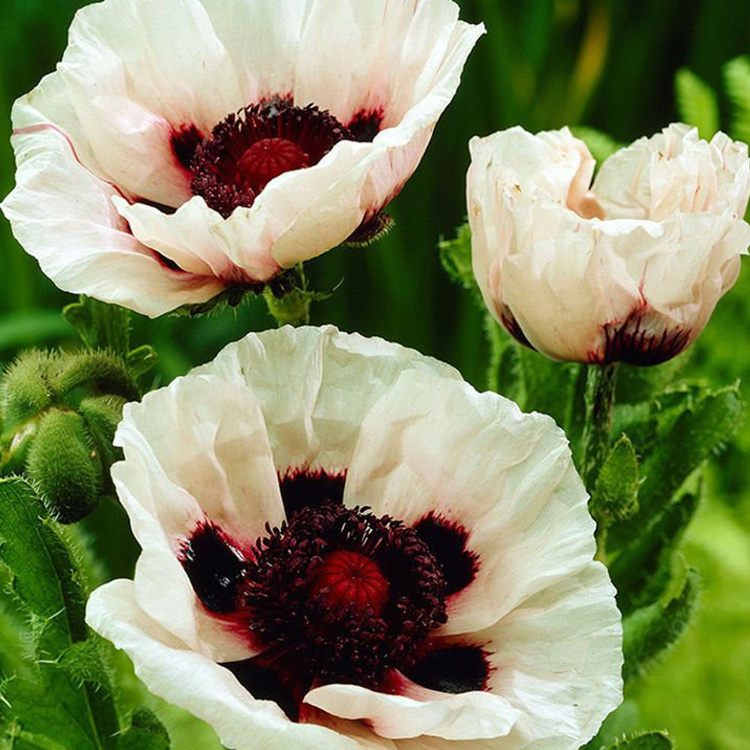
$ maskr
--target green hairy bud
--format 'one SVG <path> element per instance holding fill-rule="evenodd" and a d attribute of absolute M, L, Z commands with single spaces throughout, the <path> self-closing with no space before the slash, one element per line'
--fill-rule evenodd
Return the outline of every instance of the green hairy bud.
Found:
<path fill-rule="evenodd" d="M 103 481 L 101 461 L 93 442 L 87 433 L 84 418 L 72 412 L 53 409 L 44 415 L 38 425 L 36 436 L 29 450 L 26 468 L 28 476 L 36 485 L 49 512 L 61 523 L 70 523 L 80 520 L 91 512 L 97 503 Z"/>
<path fill-rule="evenodd" d="M 116 461 L 122 458 L 120 450 L 115 448 L 112 444 L 116 428 L 122 417 L 122 409 L 127 400 L 119 396 L 108 395 L 83 399 L 79 404 L 78 411 L 85 421 L 88 432 L 100 457 L 101 462 L 106 470 Z"/>

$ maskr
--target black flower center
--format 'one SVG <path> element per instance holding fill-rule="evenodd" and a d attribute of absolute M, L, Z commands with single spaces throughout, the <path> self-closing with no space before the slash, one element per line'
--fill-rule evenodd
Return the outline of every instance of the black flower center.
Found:
<path fill-rule="evenodd" d="M 266 101 L 246 107 L 235 114 L 231 114 L 215 127 L 208 138 L 197 146 L 189 165 L 193 176 L 191 187 L 194 194 L 203 196 L 207 204 L 227 218 L 237 206 L 250 207 L 260 193 L 272 179 L 288 171 L 305 168 L 316 164 L 340 141 L 346 139 L 353 140 L 355 136 L 331 114 L 312 105 L 301 107 L 294 106 L 290 100 L 281 98 Z"/>
<path fill-rule="evenodd" d="M 308 685 L 343 682 L 375 687 L 388 670 L 407 668 L 415 661 L 419 647 L 434 628 L 445 622 L 445 577 L 431 552 L 415 531 L 386 516 L 377 517 L 365 508 L 350 508 L 325 501 L 321 506 L 302 508 L 289 521 L 257 541 L 240 590 L 241 606 L 247 613 L 248 626 L 255 640 L 266 648 L 284 654 L 302 668 Z"/>
<path fill-rule="evenodd" d="M 484 689 L 490 670 L 484 649 L 439 638 L 436 631 L 446 620 L 446 601 L 473 582 L 480 560 L 469 548 L 466 529 L 431 512 L 409 527 L 387 515 L 377 516 L 367 507 L 348 508 L 343 502 L 346 474 L 298 471 L 279 476 L 279 484 L 287 518 L 278 528 L 266 527 L 266 534 L 248 546 L 235 542 L 215 524 L 201 523 L 182 545 L 181 562 L 202 605 L 248 641 L 259 656 L 226 665 L 256 698 L 272 698 L 294 719 L 309 688 L 332 683 L 347 683 L 385 690 L 394 690 L 392 676 L 399 671 L 422 685 L 448 692 Z"/>

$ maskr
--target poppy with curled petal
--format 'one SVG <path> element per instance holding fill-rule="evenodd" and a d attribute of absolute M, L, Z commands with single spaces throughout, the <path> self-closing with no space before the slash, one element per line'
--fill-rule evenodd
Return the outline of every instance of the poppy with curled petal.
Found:
<path fill-rule="evenodd" d="M 720 297 L 734 284 L 740 269 L 740 257 L 750 242 L 750 228 L 743 218 L 750 191 L 750 169 L 747 146 L 719 133 L 709 142 L 699 139 L 697 130 L 675 123 L 649 139 L 643 138 L 606 159 L 591 186 L 595 163 L 586 146 L 566 129 L 533 135 L 518 127 L 471 141 L 472 162 L 467 179 L 468 214 L 471 227 L 474 271 L 488 309 L 516 339 L 555 359 L 602 364 L 619 361 L 642 365 L 658 364 L 680 353 L 701 333 Z"/>
<path fill-rule="evenodd" d="M 126 407 L 116 440 L 126 455 L 112 474 L 142 550 L 134 580 L 113 581 L 93 592 L 86 617 L 93 628 L 131 655 L 137 673 L 152 691 L 209 722 L 229 748 L 254 748 L 465 748 L 580 747 L 621 699 L 622 630 L 607 570 L 594 559 L 593 521 L 564 436 L 548 416 L 521 413 L 514 404 L 493 393 L 478 394 L 450 367 L 391 343 L 311 327 L 253 334 L 227 348 L 210 364 Z"/>
<path fill-rule="evenodd" d="M 437 121 L 457 89 L 462 68 L 483 27 L 458 21 L 458 6 L 448 0 L 107 0 L 80 10 L 71 26 L 68 46 L 57 69 L 14 105 L 13 122 L 18 184 L 2 205 L 18 240 L 59 287 L 155 316 L 183 305 L 206 302 L 228 288 L 258 287 L 289 267 L 323 253 L 346 240 L 363 242 L 385 225 L 381 210 L 397 195 L 419 163 Z"/>

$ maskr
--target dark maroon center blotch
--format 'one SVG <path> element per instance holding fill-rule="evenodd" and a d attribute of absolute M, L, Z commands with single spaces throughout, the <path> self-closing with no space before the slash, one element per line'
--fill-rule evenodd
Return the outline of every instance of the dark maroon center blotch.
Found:
<path fill-rule="evenodd" d="M 457 645 L 444 648 L 436 648 L 430 651 L 404 673 L 408 678 L 421 685 L 437 691 L 449 693 L 460 693 L 486 689 L 490 672 L 490 668 L 486 652 L 478 646 Z"/>
<path fill-rule="evenodd" d="M 200 524 L 189 539 L 182 545 L 180 555 L 181 561 L 196 594 L 207 610 L 216 613 L 232 613 L 237 609 L 239 588 L 246 571 L 246 564 L 243 554 L 212 524 Z"/>
<path fill-rule="evenodd" d="M 474 580 L 478 567 L 478 556 L 468 549 L 468 531 L 458 523 L 451 522 L 432 512 L 415 523 L 414 528 L 421 540 L 425 543 L 440 565 L 446 580 L 447 587 L 446 594 L 450 595 L 459 592 Z"/>

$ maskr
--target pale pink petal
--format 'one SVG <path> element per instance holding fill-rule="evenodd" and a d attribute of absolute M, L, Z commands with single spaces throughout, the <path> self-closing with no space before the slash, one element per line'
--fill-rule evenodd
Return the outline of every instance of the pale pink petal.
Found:
<path fill-rule="evenodd" d="M 324 747 L 333 750 L 357 750 L 362 746 L 354 739 L 323 727 L 291 722 L 273 701 L 254 699 L 227 669 L 191 649 L 148 617 L 135 600 L 133 582 L 118 580 L 99 588 L 90 598 L 87 609 L 87 622 L 98 633 L 126 652 L 134 664 L 136 673 L 153 693 L 203 719 L 215 729 L 223 744 L 236 750 L 280 750 L 287 747 L 303 750 L 319 750 Z"/>
<path fill-rule="evenodd" d="M 305 697 L 305 702 L 339 717 L 364 720 L 381 736 L 394 739 L 410 738 L 425 734 L 455 740 L 506 736 L 520 715 L 503 697 L 487 692 L 470 692 L 458 694 L 437 693 L 413 685 L 407 688 L 406 694 L 395 695 L 377 692 L 355 685 L 331 684 L 311 690 Z"/>

